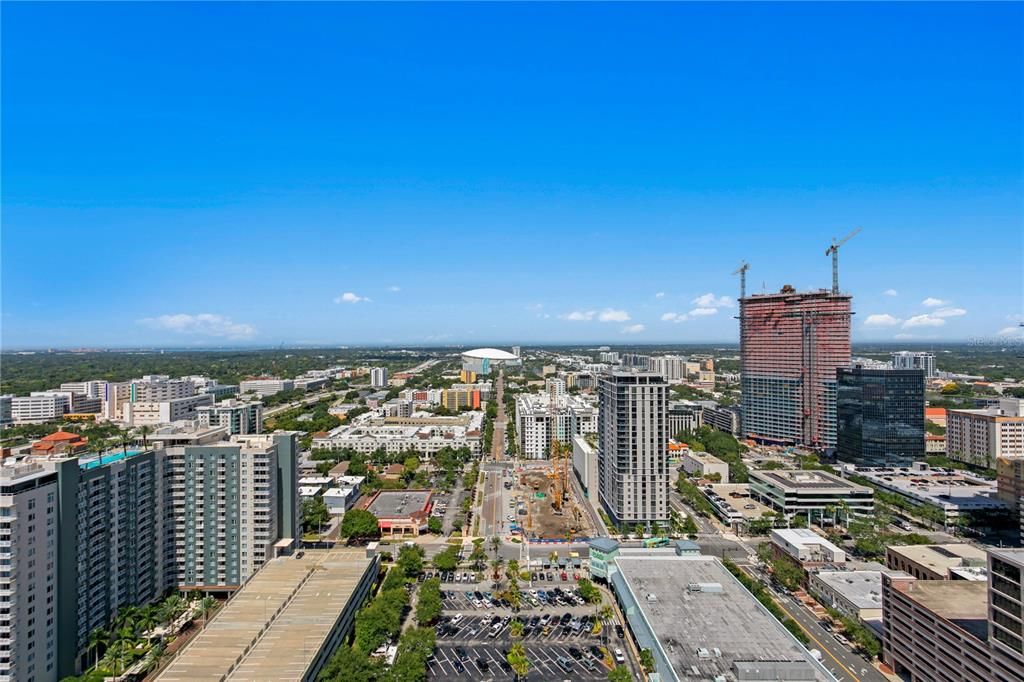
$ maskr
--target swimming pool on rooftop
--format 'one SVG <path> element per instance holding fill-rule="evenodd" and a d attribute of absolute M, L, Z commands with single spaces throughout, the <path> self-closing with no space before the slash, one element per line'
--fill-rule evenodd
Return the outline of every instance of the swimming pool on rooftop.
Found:
<path fill-rule="evenodd" d="M 139 454 L 144 451 L 138 450 L 129 450 L 126 452 L 117 452 L 84 458 L 79 457 L 79 464 L 81 469 L 88 470 L 123 460 Z"/>

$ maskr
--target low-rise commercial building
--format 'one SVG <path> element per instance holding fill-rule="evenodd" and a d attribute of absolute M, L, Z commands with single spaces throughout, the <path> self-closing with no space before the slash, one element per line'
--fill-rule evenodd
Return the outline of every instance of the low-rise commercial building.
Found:
<path fill-rule="evenodd" d="M 657 676 L 662 680 L 831 680 L 835 679 L 736 579 L 716 558 L 691 552 L 689 546 L 662 550 L 618 550 L 607 567 L 608 579 L 638 647 L 652 651 Z"/>
<path fill-rule="evenodd" d="M 961 470 L 937 467 L 933 468 L 923 462 L 916 462 L 908 467 L 881 467 L 859 468 L 850 472 L 870 482 L 872 486 L 899 495 L 915 507 L 928 506 L 943 511 L 946 525 L 953 525 L 961 515 L 981 512 L 992 513 L 1008 512 L 1009 506 L 997 496 L 997 482 Z"/>
<path fill-rule="evenodd" d="M 293 390 L 295 387 L 294 381 L 288 379 L 284 379 L 273 377 L 258 377 L 241 381 L 239 385 L 239 394 L 243 394 L 253 393 L 260 397 L 267 397 L 285 391 Z"/>
<path fill-rule="evenodd" d="M 824 606 L 831 608 L 856 621 L 874 621 L 882 618 L 882 571 L 864 570 L 842 571 L 827 570 L 811 572 L 808 579 L 808 591 Z M 889 571 L 890 575 L 905 577 L 907 575 L 897 571 Z"/>
<path fill-rule="evenodd" d="M 853 515 L 866 515 L 872 513 L 874 506 L 873 488 L 855 484 L 827 472 L 816 470 L 780 470 L 750 470 L 749 475 L 751 497 L 787 515 L 800 514 L 822 518 L 831 517 L 833 508 L 845 507 Z"/>
<path fill-rule="evenodd" d="M 686 448 L 681 455 L 681 466 L 687 474 L 705 479 L 716 475 L 721 483 L 729 483 L 729 465 L 720 459 L 706 452 L 697 452 Z"/>
<path fill-rule="evenodd" d="M 381 533 L 388 536 L 407 535 L 417 536 L 426 530 L 432 506 L 432 494 L 430 490 L 382 490 L 358 503 L 360 507 L 368 510 L 377 517 Z"/>
<path fill-rule="evenodd" d="M 844 564 L 847 558 L 845 551 L 827 539 L 807 528 L 792 528 L 790 529 L 775 529 L 771 531 L 770 537 L 773 551 L 777 557 L 784 557 L 799 566 L 805 568 L 830 564 Z"/>
<path fill-rule="evenodd" d="M 64 393 L 35 392 L 28 396 L 15 396 L 10 400 L 11 418 L 14 424 L 44 423 L 61 419 L 64 415 L 70 411 L 71 405 L 70 394 Z"/>

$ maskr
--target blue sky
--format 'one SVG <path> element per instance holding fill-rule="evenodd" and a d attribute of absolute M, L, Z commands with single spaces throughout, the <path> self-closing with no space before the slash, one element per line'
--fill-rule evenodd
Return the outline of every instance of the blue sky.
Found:
<path fill-rule="evenodd" d="M 841 253 L 841 284 L 854 295 L 854 339 L 954 340 L 1014 333 L 1022 311 L 1024 208 L 1024 6 L 1017 4 L 567 4 L 336 4 L 4 3 L 2 10 L 2 340 L 4 348 L 36 346 L 601 341 L 613 343 L 734 340 L 738 262 L 750 261 L 749 290 L 830 286 L 829 239 L 863 226 Z"/>

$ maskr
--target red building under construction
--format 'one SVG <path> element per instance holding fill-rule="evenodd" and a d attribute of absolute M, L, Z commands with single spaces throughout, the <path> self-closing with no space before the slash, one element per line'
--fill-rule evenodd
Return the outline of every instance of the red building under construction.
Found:
<path fill-rule="evenodd" d="M 824 290 L 798 293 L 787 284 L 779 293 L 750 295 L 740 299 L 742 420 L 742 430 L 745 435 L 760 442 L 776 444 L 799 444 L 817 447 L 833 447 L 836 441 L 836 369 L 851 364 L 851 296 Z"/>

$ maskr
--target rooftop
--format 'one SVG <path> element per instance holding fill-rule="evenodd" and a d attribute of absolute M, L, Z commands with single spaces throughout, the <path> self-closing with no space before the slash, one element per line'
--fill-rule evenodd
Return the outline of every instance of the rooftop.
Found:
<path fill-rule="evenodd" d="M 988 586 L 986 582 L 920 580 L 912 580 L 902 591 L 913 599 L 916 603 L 943 618 L 953 623 L 983 640 L 987 640 L 988 633 L 987 612 Z"/>
<path fill-rule="evenodd" d="M 861 570 L 863 571 L 820 571 L 815 574 L 815 578 L 824 583 L 859 609 L 882 609 L 881 590 L 881 571 Z M 889 572 L 898 575 L 906 575 L 896 571 Z"/>
<path fill-rule="evenodd" d="M 379 518 L 400 517 L 408 517 L 415 513 L 421 513 L 426 511 L 430 500 L 431 490 L 381 490 L 367 503 L 367 509 Z"/>
<path fill-rule="evenodd" d="M 888 547 L 887 551 L 900 556 L 911 562 L 925 567 L 939 574 L 948 575 L 950 570 L 968 565 L 980 567 L 987 565 L 987 555 L 985 551 L 972 545 L 966 544 L 949 544 L 945 545 L 915 545 L 893 546 Z"/>
<path fill-rule="evenodd" d="M 687 557 L 661 554 L 657 555 L 619 557 L 615 562 L 620 572 L 612 578 L 620 584 L 624 582 L 637 605 L 637 610 L 657 639 L 657 643 L 680 680 L 711 680 L 721 675 L 735 680 L 737 668 L 758 667 L 766 677 L 750 677 L 746 679 L 832 679 L 813 660 L 805 649 L 733 577 L 716 558 L 708 556 Z"/>
<path fill-rule="evenodd" d="M 323 550 L 306 549 L 303 558 L 283 557 L 271 560 L 230 600 L 210 623 L 178 656 L 157 679 L 168 682 L 205 679 L 286 680 L 302 679 L 360 581 L 370 562 L 363 550 L 345 549 Z"/>
<path fill-rule="evenodd" d="M 792 528 L 788 529 L 773 529 L 771 533 L 773 537 L 777 536 L 780 539 L 796 546 L 806 546 L 810 545 L 823 547 L 835 553 L 844 552 L 828 539 L 807 528 Z"/>
<path fill-rule="evenodd" d="M 496 361 L 519 360 L 518 356 L 503 350 L 492 348 L 480 348 L 467 351 L 460 354 L 464 357 L 479 359 L 487 359 Z"/>
<path fill-rule="evenodd" d="M 794 490 L 825 489 L 844 490 L 848 491 L 852 490 L 870 492 L 870 488 L 854 484 L 828 472 L 815 470 L 802 470 L 790 469 L 788 470 L 752 470 L 749 475 L 753 478 L 758 478 L 785 489 Z"/>

